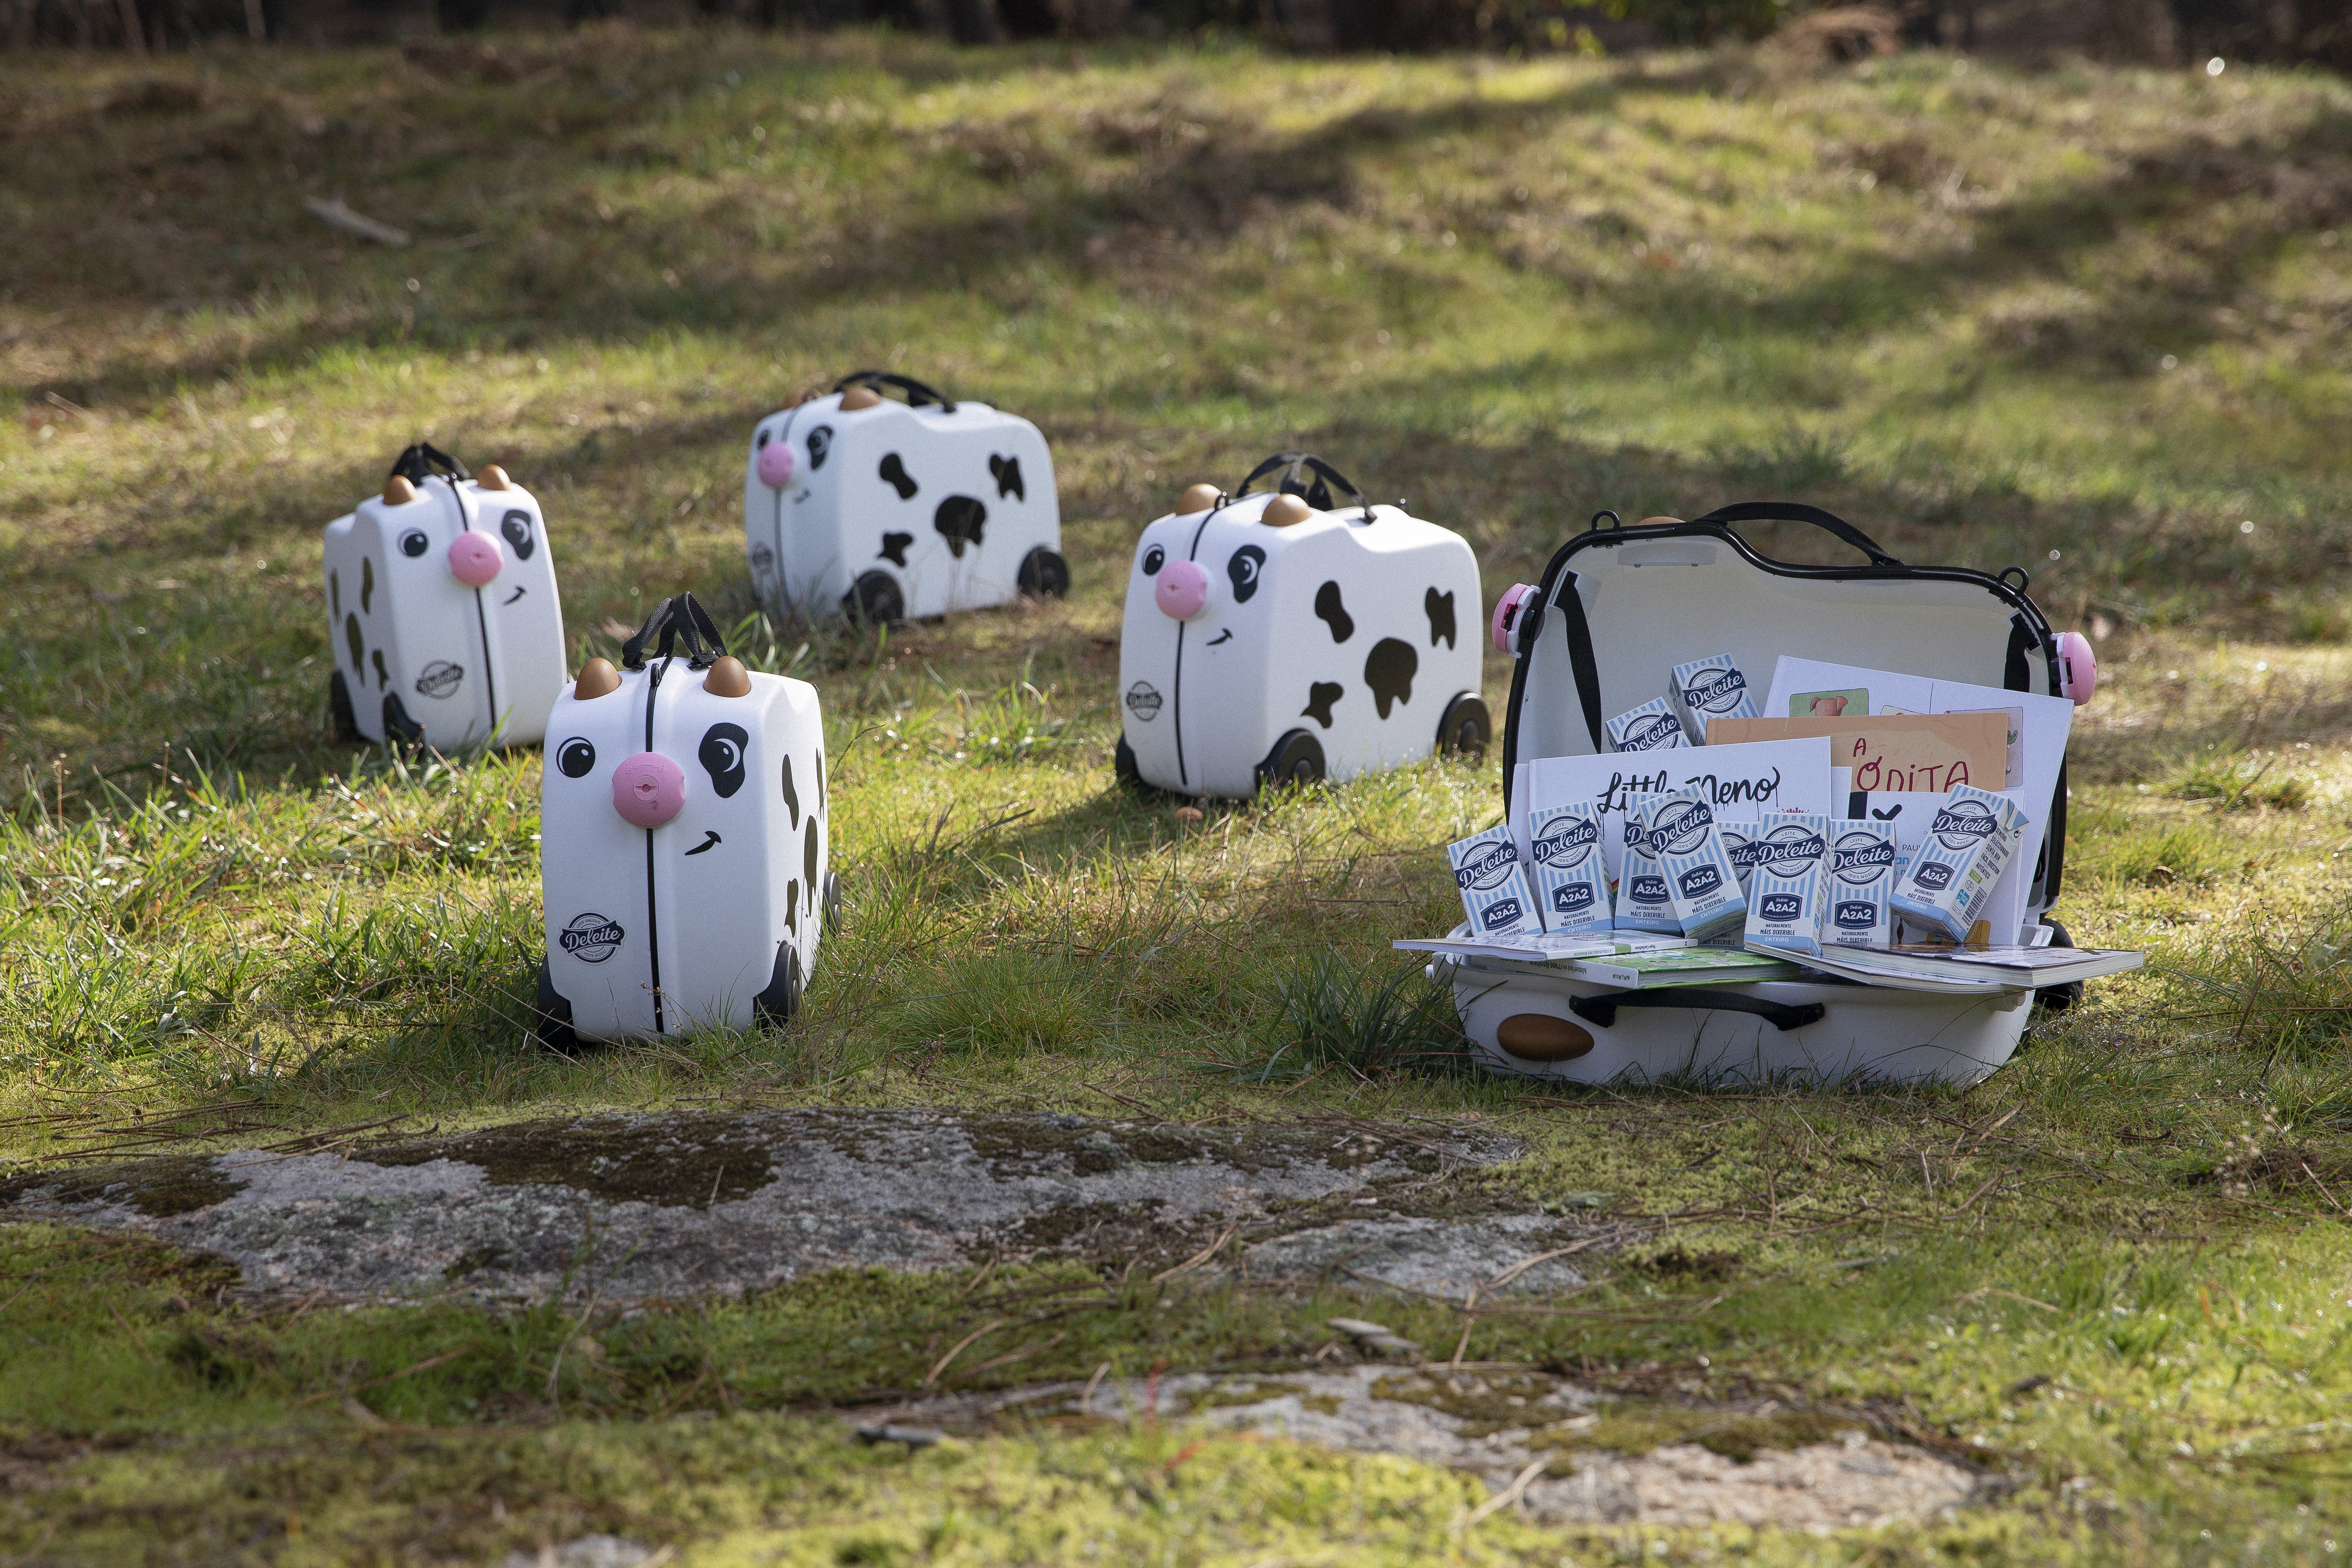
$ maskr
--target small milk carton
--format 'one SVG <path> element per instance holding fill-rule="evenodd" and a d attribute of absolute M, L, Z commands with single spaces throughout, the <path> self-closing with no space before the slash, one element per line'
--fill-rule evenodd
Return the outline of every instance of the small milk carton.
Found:
<path fill-rule="evenodd" d="M 1649 751 L 1686 746 L 1687 742 L 1683 727 L 1667 700 L 1661 697 L 1607 721 L 1606 728 L 1612 750 L 1619 752 Z"/>
<path fill-rule="evenodd" d="M 1673 669 L 1673 686 L 1700 744 L 1706 744 L 1710 720 L 1717 718 L 1753 718 L 1758 714 L 1747 679 L 1727 653 L 1679 665 Z"/>
<path fill-rule="evenodd" d="M 1758 852 L 1750 880 L 1745 937 L 1747 944 L 1815 955 L 1822 950 L 1819 931 L 1822 873 L 1829 860 L 1830 817 L 1811 814 L 1790 814 L 1767 818 L 1755 843 Z"/>
<path fill-rule="evenodd" d="M 1840 819 L 1830 822 L 1830 858 L 1819 932 L 1825 944 L 1884 947 L 1892 941 L 1892 915 L 1889 900 L 1897 871 L 1898 852 L 1895 837 L 1885 824 L 1871 820 Z"/>
<path fill-rule="evenodd" d="M 1507 824 L 1448 845 L 1448 853 L 1473 936 L 1477 938 L 1539 934 L 1542 930 L 1511 831 Z"/>
<path fill-rule="evenodd" d="M 1752 872 L 1761 852 L 1758 846 L 1765 825 L 1752 820 L 1727 821 L 1717 820 L 1717 831 L 1728 859 L 1733 868 L 1744 899 L 1748 894 Z"/>
<path fill-rule="evenodd" d="M 1613 924 L 1610 892 L 1601 851 L 1602 821 L 1591 804 L 1575 802 L 1536 817 L 1531 826 L 1532 881 L 1538 907 L 1547 930 L 1557 934 L 1585 934 L 1611 930 Z"/>
<path fill-rule="evenodd" d="M 1747 902 L 1717 827 L 1712 805 L 1694 789 L 1654 797 L 1648 819 L 1648 845 L 1664 881 L 1677 928 L 1682 935 L 1702 941 L 1739 925 L 1747 914 Z"/>
<path fill-rule="evenodd" d="M 1613 920 L 1614 927 L 1672 935 L 1681 934 L 1681 926 L 1675 915 L 1671 893 L 1649 840 L 1648 820 L 1654 803 L 1665 797 L 1654 793 L 1635 792 L 1624 795 L 1623 851 Z"/>
<path fill-rule="evenodd" d="M 1955 785 L 1889 896 L 1894 911 L 1906 920 L 1938 931 L 1955 942 L 1965 941 L 1994 887 L 2020 845 L 2026 818 L 2005 796 L 1965 784 Z"/>

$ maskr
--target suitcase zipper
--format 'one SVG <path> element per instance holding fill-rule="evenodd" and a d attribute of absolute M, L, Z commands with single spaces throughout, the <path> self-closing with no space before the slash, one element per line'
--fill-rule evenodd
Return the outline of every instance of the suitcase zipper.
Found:
<path fill-rule="evenodd" d="M 488 706 L 488 730 L 483 738 L 486 742 L 496 734 L 499 725 L 499 710 L 496 700 L 493 663 L 487 626 L 487 615 L 481 588 L 477 587 L 472 591 L 476 601 L 478 626 L 481 647 L 481 671 Z M 448 486 L 456 505 L 461 532 L 470 531 L 471 519 L 457 479 L 445 475 L 444 479 Z"/>
<path fill-rule="evenodd" d="M 647 877 L 647 939 L 650 985 L 654 1013 L 654 1026 L 657 1037 L 667 1033 L 659 965 L 655 836 L 656 829 L 645 828 L 646 863 Z M 659 682 L 670 658 L 665 657 L 648 668 L 645 722 L 645 746 L 648 752 L 654 750 L 655 701 Z"/>

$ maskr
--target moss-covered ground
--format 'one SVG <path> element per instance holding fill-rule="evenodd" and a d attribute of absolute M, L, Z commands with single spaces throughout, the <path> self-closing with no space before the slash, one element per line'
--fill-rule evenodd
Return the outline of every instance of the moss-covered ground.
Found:
<path fill-rule="evenodd" d="M 1614 60 L 1282 61 L 1237 46 L 954 53 L 919 39 L 599 31 L 474 47 L 0 62 L 0 1155 L 22 1163 L 341 1142 L 584 1108 L 927 1103 L 1170 1118 L 1476 1118 L 1531 1142 L 1498 1195 L 1654 1222 L 1653 1240 L 1592 1264 L 1590 1290 L 1536 1306 L 1389 1303 L 1377 1313 L 1422 1344 L 1628 1388 L 1618 1442 L 1691 1432 L 1692 1385 L 1871 1409 L 2016 1478 L 2007 1500 L 1944 1523 L 1817 1537 L 1736 1528 L 1547 1532 L 1501 1510 L 1465 1528 L 1478 1484 L 1408 1463 L 1160 1427 L 1018 1427 L 919 1452 L 856 1447 L 821 1406 L 912 1391 L 1186 1367 L 1297 1365 L 1355 1303 L 1247 1294 L 1219 1277 L 1008 1268 L 948 1279 L 832 1276 L 751 1300 L 619 1316 L 247 1305 L 203 1261 L 36 1226 L 0 1230 L 0 1563 L 476 1561 L 606 1531 L 703 1563 L 1584 1561 L 2333 1563 L 2352 1546 L 2347 1011 L 2347 468 L 2352 440 L 2352 89 L 2322 75 L 2003 69 L 1929 53 L 1834 69 L 1766 52 Z M 1829 504 L 1906 558 L 2027 568 L 2055 622 L 2097 634 L 2109 675 L 2078 736 L 2066 918 L 2080 941 L 2152 952 L 1973 1090 L 1548 1089 L 1460 1076 L 1384 944 L 1451 919 L 1439 844 L 1497 815 L 1495 763 L 1447 763 L 1186 820 L 1110 784 L 1119 585 L 1133 533 L 1181 489 L 1306 446 L 1477 544 L 1491 597 L 1605 505 L 1632 518 L 1770 495 Z M 791 1028 L 554 1058 L 525 1037 L 538 948 L 536 753 L 415 762 L 331 743 L 318 533 L 415 437 L 509 468 L 546 500 L 575 654 L 600 650 L 679 586 L 719 604 L 752 662 L 814 679 L 826 703 L 847 914 Z M 1034 416 L 1055 445 L 1076 588 L 1068 601 L 861 636 L 750 620 L 736 506 L 745 432 L 794 391 L 881 363 Z M 394 251 L 319 225 L 300 198 L 335 195 L 416 236 Z M 1835 551 L 1781 527 L 1757 542 L 1794 560 Z"/>

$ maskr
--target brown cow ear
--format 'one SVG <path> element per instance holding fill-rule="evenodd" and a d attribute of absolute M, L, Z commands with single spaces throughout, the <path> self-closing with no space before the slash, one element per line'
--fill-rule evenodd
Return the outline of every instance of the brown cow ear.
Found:
<path fill-rule="evenodd" d="M 381 496 L 386 505 L 400 506 L 415 501 L 418 496 L 413 484 L 404 477 L 395 474 L 387 479 Z"/>
<path fill-rule="evenodd" d="M 1207 510 L 1215 506 L 1220 494 L 1218 488 L 1213 484 L 1203 482 L 1191 485 L 1182 493 L 1176 509 L 1178 515 L 1190 515 Z"/>
<path fill-rule="evenodd" d="M 706 675 L 703 689 L 712 695 L 724 698 L 741 698 L 749 695 L 751 689 L 745 666 L 734 656 L 721 656 L 713 664 Z"/>
<path fill-rule="evenodd" d="M 1637 526 L 1669 525 L 1680 525 L 1685 520 L 1664 516 L 1655 516 L 1643 519 Z"/>
<path fill-rule="evenodd" d="M 1267 526 L 1288 527 L 1306 521 L 1311 514 L 1312 510 L 1305 500 L 1296 495 L 1285 493 L 1276 496 L 1267 505 L 1259 521 Z"/>
<path fill-rule="evenodd" d="M 859 385 L 851 388 L 844 393 L 839 406 L 843 411 L 856 411 L 875 406 L 882 401 L 881 395 L 869 385 Z"/>
<path fill-rule="evenodd" d="M 504 491 L 514 488 L 509 475 L 499 465 L 492 464 L 484 467 L 476 477 L 478 488 L 485 490 Z"/>
<path fill-rule="evenodd" d="M 583 666 L 574 686 L 574 697 L 579 700 L 591 700 L 609 694 L 620 687 L 620 679 L 615 668 L 608 659 L 599 657 L 591 658 Z"/>

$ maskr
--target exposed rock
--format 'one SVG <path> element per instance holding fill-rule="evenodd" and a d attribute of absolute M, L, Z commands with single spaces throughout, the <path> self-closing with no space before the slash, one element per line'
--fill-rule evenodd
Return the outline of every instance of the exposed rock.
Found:
<path fill-rule="evenodd" d="M 1570 1242 L 1559 1224 L 1539 1215 L 1498 1215 L 1470 1225 L 1415 1217 L 1358 1220 L 1284 1235 L 1254 1246 L 1244 1258 L 1244 1269 L 1249 1279 L 1288 1282 L 1373 1285 L 1461 1301 L 1475 1283 L 1483 1294 L 1555 1294 L 1582 1287 L 1585 1278 L 1564 1259 L 1543 1255 Z"/>
<path fill-rule="evenodd" d="M 536 1300 L 594 1290 L 608 1303 L 765 1289 L 824 1268 L 877 1267 L 914 1272 L 956 1268 L 991 1255 L 1169 1258 L 1234 1227 L 1259 1236 L 1315 1216 L 1312 1201 L 1380 1182 L 1391 1186 L 1517 1156 L 1516 1140 L 1468 1131 L 1446 1134 L 1314 1121 L 1208 1129 L 1045 1115 L 982 1115 L 917 1110 L 795 1110 L 731 1114 L 610 1115 L 522 1123 L 444 1137 L 390 1141 L 336 1152 L 189 1156 L 0 1184 L 0 1218 L 51 1218 L 142 1233 L 223 1257 L 241 1268 L 247 1292 L 410 1300 L 452 1292 L 490 1300 Z M 1361 1273 L 1434 1279 L 1454 1260 L 1498 1258 L 1502 1268 L 1536 1250 L 1513 1215 L 1498 1241 L 1452 1241 L 1414 1221 Z M 1267 1256 L 1269 1275 L 1299 1278 L 1354 1242 L 1345 1238 Z"/>

